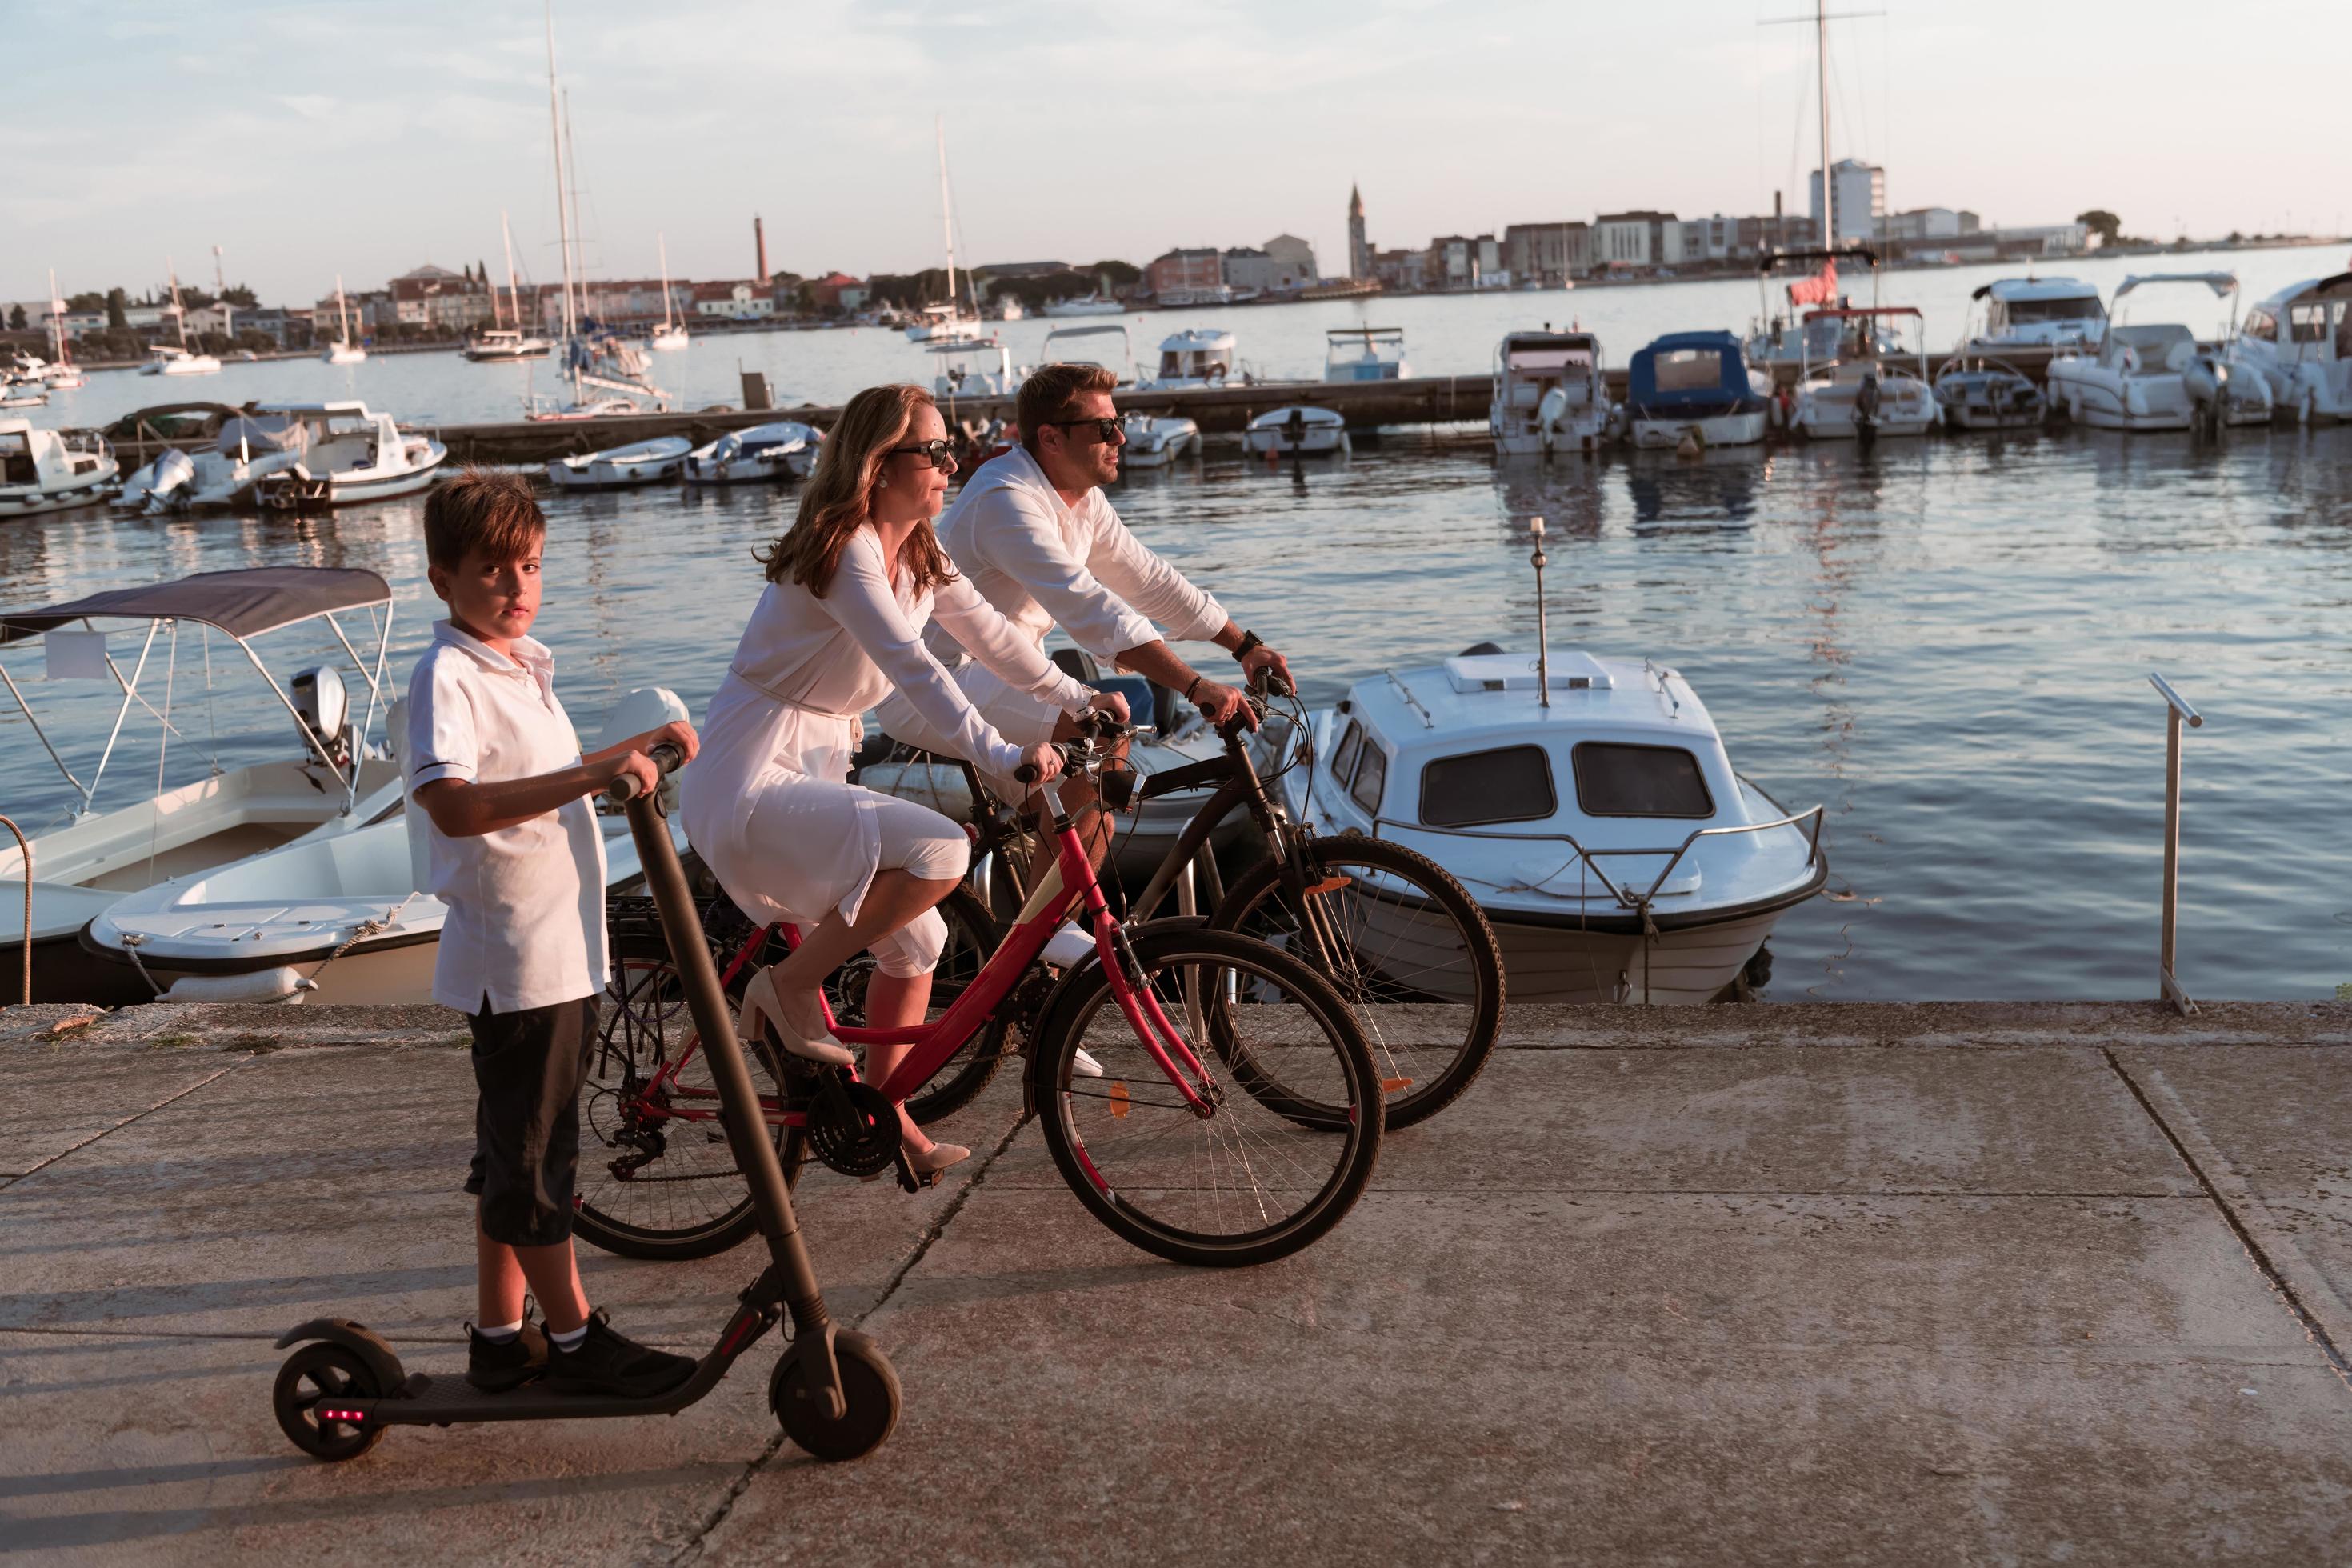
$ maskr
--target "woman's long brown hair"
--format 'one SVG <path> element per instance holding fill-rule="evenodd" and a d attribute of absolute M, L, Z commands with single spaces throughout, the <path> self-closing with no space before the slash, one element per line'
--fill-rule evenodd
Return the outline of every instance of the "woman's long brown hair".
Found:
<path fill-rule="evenodd" d="M 868 521 L 890 449 L 898 445 L 910 428 L 916 408 L 935 404 L 931 393 L 915 384 L 887 384 L 863 389 L 850 400 L 824 442 L 815 469 L 803 490 L 794 524 L 765 550 L 753 552 L 772 583 L 793 582 L 823 598 L 835 573 L 843 548 L 856 531 Z M 928 519 L 921 520 L 907 539 L 900 558 L 917 591 L 936 586 L 955 575 Z"/>

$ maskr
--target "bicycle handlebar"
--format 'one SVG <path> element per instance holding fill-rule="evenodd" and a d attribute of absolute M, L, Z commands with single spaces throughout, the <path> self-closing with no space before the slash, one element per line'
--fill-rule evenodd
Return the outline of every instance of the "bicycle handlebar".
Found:
<path fill-rule="evenodd" d="M 675 743 L 667 742 L 655 745 L 647 754 L 661 774 L 667 775 L 675 772 L 685 761 L 683 750 Z M 625 774 L 615 780 L 604 792 L 607 798 L 617 804 L 625 804 L 640 793 L 635 775 Z"/>
<path fill-rule="evenodd" d="M 1138 733 L 1138 727 L 1130 722 L 1121 721 L 1100 710 L 1094 710 L 1078 721 L 1082 733 L 1067 741 L 1052 742 L 1054 750 L 1063 757 L 1066 766 L 1082 773 L 1091 773 L 1097 748 L 1111 746 Z M 1025 763 L 1016 767 L 1012 775 L 1015 783 L 1026 785 L 1037 783 L 1037 768 Z"/>

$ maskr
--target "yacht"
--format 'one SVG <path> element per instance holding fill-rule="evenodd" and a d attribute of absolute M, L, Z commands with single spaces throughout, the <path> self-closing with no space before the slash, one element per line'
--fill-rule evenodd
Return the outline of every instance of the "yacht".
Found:
<path fill-rule="evenodd" d="M 213 355 L 192 352 L 183 347 L 158 344 L 151 347 L 149 361 L 141 366 L 139 374 L 145 375 L 186 376 L 216 374 L 222 371 L 221 362 Z"/>
<path fill-rule="evenodd" d="M 674 319 L 670 287 L 667 266 L 666 235 L 659 235 L 661 277 L 664 298 L 664 317 L 661 324 L 654 328 L 649 335 L 649 347 L 656 352 L 678 352 L 688 348 L 688 336 L 685 324 Z"/>
<path fill-rule="evenodd" d="M 1913 363 L 1906 367 L 1897 355 L 1881 351 L 1826 362 L 1803 361 L 1790 417 L 1790 430 L 1814 439 L 1921 436 L 1937 424 L 1939 405 L 1929 381 L 1923 342 L 1924 314 L 1916 308 L 1902 305 L 1814 310 L 1806 321 L 1827 319 L 1855 327 L 1846 337 L 1870 342 L 1901 342 L 1900 326 L 1908 322 L 1915 335 L 1908 351 Z"/>
<path fill-rule="evenodd" d="M 304 437 L 291 461 L 253 479 L 253 500 L 257 506 L 268 510 L 307 512 L 389 499 L 426 489 L 436 480 L 447 451 L 443 442 L 422 434 L 401 430 L 393 415 L 373 411 L 358 400 L 322 403 L 260 405 L 258 414 L 298 422 Z"/>
<path fill-rule="evenodd" d="M 1681 673 L 1646 659 L 1604 658 L 1581 651 L 1503 653 L 1484 643 L 1458 657 L 1358 682 L 1340 704 L 1315 714 L 1307 761 L 1279 781 L 1287 813 L 1322 834 L 1357 833 L 1394 840 L 1439 862 L 1475 897 L 1496 931 L 1513 1003 L 1700 1003 L 1733 994 L 1777 921 L 1824 886 L 1821 806 L 1794 814 L 1734 769 L 1706 709 Z M 1402 889 L 1359 887 L 1368 952 L 1409 952 L 1424 921 Z"/>
<path fill-rule="evenodd" d="M 0 521 L 84 507 L 102 501 L 111 494 L 119 476 L 119 465 L 104 437 L 93 431 L 61 432 L 35 428 L 26 418 L 0 419 Z"/>
<path fill-rule="evenodd" d="M 821 447 L 822 434 L 809 425 L 795 421 L 780 421 L 733 431 L 689 453 L 683 466 L 683 478 L 688 486 L 785 482 L 806 478 L 813 470 Z"/>
<path fill-rule="evenodd" d="M 2248 312 L 2227 353 L 2234 378 L 2261 378 L 2269 386 L 2275 407 L 2305 424 L 2352 420 L 2352 271 L 2294 284 L 2262 301 Z"/>
<path fill-rule="evenodd" d="M 1548 456 L 1555 451 L 1592 452 L 1605 434 L 1610 410 L 1599 339 L 1581 331 L 1552 331 L 1548 325 L 1542 330 L 1507 333 L 1496 349 L 1495 390 L 1490 408 L 1490 430 L 1498 457 Z"/>
<path fill-rule="evenodd" d="M 49 679 L 121 687 L 121 698 L 108 741 L 86 773 L 70 767 L 25 692 L 46 683 L 12 679 L 5 684 L 74 795 L 65 825 L 32 837 L 36 1000 L 119 1003 L 151 1000 L 156 992 L 125 963 L 93 963 L 76 940 L 84 925 L 122 897 L 170 879 L 194 876 L 288 842 L 336 837 L 400 811 L 404 786 L 395 763 L 372 741 L 393 692 L 386 672 L 393 595 L 382 576 L 362 569 L 274 566 L 213 572 L 0 616 L 0 654 L 41 641 Z M 176 730 L 191 763 L 213 746 L 210 723 L 184 710 L 195 699 L 193 681 L 173 681 L 156 641 L 186 622 L 188 637 L 225 638 L 247 658 L 219 669 L 251 668 L 276 700 L 268 710 L 293 720 L 290 756 L 224 767 L 216 753 L 204 779 L 147 795 L 152 774 L 126 805 L 102 805 L 109 763 L 126 724 L 141 709 Z M 322 621 L 350 660 L 298 669 L 282 684 L 264 658 L 261 638 Z M 24 935 L 21 899 L 0 896 L 0 947 L 13 954 Z M 0 851 L 0 880 L 16 887 L 25 864 L 12 839 Z M 109 651 L 105 634 L 126 631 L 142 639 L 119 661 Z M 346 667 L 364 691 L 364 707 L 355 706 Z"/>
<path fill-rule="evenodd" d="M 1345 383 L 1394 381 L 1410 376 L 1403 330 L 1396 328 L 1363 327 L 1328 329 L 1324 382 Z"/>
<path fill-rule="evenodd" d="M 2234 273 L 2210 272 L 2127 277 L 2116 290 L 2098 340 L 2060 352 L 2047 364 L 2048 396 L 2074 421 L 2096 428 L 2137 431 L 2185 430 L 2200 422 L 2210 427 L 2269 423 L 2273 408 L 2270 380 L 2259 374 L 2237 375 L 2223 359 L 2201 348 L 2189 327 L 2179 324 L 2127 324 L 2117 321 L 2126 295 L 2158 284 L 2200 286 L 2226 300 L 2238 287 Z"/>
<path fill-rule="evenodd" d="M 352 342 L 348 309 L 341 278 L 339 273 L 336 278 L 336 286 L 339 319 L 339 337 L 323 351 L 321 357 L 328 363 L 352 363 L 363 362 L 367 357 L 366 350 Z"/>
<path fill-rule="evenodd" d="M 562 489 L 599 489 L 635 488 L 680 477 L 693 444 L 685 437 L 664 437 L 547 462 L 544 471 L 551 483 Z"/>
<path fill-rule="evenodd" d="M 1997 354 L 2012 349 L 2076 347 L 2096 341 L 2104 331 L 2106 316 L 2095 287 L 2069 278 L 2002 279 L 1977 288 L 1969 297 L 1982 314 L 1981 322 L 1962 344 L 1964 353 Z"/>
<path fill-rule="evenodd" d="M 1128 308 L 1123 302 L 1098 290 L 1084 296 L 1048 301 L 1044 305 L 1044 314 L 1050 318 L 1063 318 L 1124 314 Z"/>
<path fill-rule="evenodd" d="M 553 349 L 552 342 L 543 337 L 528 335 L 517 329 L 488 328 L 466 342 L 460 352 L 465 359 L 478 363 L 505 363 L 550 357 Z"/>
<path fill-rule="evenodd" d="M 423 816 L 395 804 L 391 811 L 333 839 L 301 839 L 196 875 L 183 875 L 118 898 L 90 921 L 80 940 L 86 952 L 127 976 L 136 965 L 170 1000 L 236 987 L 248 997 L 382 1005 L 429 1003 L 446 906 L 421 889 L 426 868 Z M 639 689 L 625 698 L 590 749 L 596 749 L 688 714 L 682 700 L 663 689 Z M 606 893 L 626 890 L 641 875 L 634 840 L 621 814 L 600 810 L 596 826 L 604 841 Z M 398 740 L 406 739 L 397 710 L 389 728 Z"/>
<path fill-rule="evenodd" d="M 1236 340 L 1233 332 L 1215 329 L 1188 329 L 1171 334 L 1160 342 L 1158 371 L 1150 378 L 1138 381 L 1138 390 L 1171 390 L 1213 387 L 1248 380 L 1236 373 L 1235 356 Z"/>
<path fill-rule="evenodd" d="M 931 379 L 934 392 L 942 398 L 1010 396 L 1026 377 L 1026 369 L 1014 367 L 1008 350 L 998 337 L 992 335 L 941 336 L 922 342 L 923 351 L 933 357 L 935 367 Z"/>
<path fill-rule="evenodd" d="M 1268 410 L 1250 419 L 1244 433 L 1244 447 L 1250 455 L 1269 458 L 1347 457 L 1353 449 L 1343 416 L 1333 410 L 1312 405 L 1292 405 Z"/>
<path fill-rule="evenodd" d="M 1635 353 L 1630 363 L 1625 413 L 1633 444 L 1642 448 L 1753 445 L 1764 439 L 1773 386 L 1766 372 L 1749 368 L 1739 340 L 1728 331 L 1680 332 L 1662 337 Z"/>

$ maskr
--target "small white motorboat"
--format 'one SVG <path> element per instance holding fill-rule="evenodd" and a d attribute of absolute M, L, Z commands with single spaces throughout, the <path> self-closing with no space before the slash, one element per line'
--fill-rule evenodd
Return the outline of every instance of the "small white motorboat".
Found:
<path fill-rule="evenodd" d="M 418 492 L 432 486 L 447 454 L 443 443 L 422 434 L 402 431 L 392 415 L 371 411 L 362 402 L 261 405 L 258 413 L 299 421 L 307 436 L 293 461 L 253 480 L 253 501 L 265 510 L 288 512 L 310 512 Z"/>
<path fill-rule="evenodd" d="M 1497 457 L 1548 456 L 1557 451 L 1592 452 L 1605 437 L 1610 410 L 1599 339 L 1580 331 L 1553 331 L 1548 325 L 1540 331 L 1512 331 L 1499 342 L 1496 356 L 1494 395 L 1490 407 L 1490 431 Z"/>
<path fill-rule="evenodd" d="M 169 448 L 125 479 L 113 503 L 119 511 L 149 515 L 210 511 L 249 503 L 257 481 L 298 463 L 308 449 L 314 431 L 299 415 L 280 410 L 257 410 L 250 414 L 232 413 L 223 419 L 210 447 L 191 452 L 176 447 Z"/>
<path fill-rule="evenodd" d="M 1044 314 L 1050 318 L 1065 318 L 1124 314 L 1129 308 L 1121 301 L 1098 291 L 1083 296 L 1047 301 L 1044 307 Z"/>
<path fill-rule="evenodd" d="M 1338 707 L 1315 715 L 1310 763 L 1284 773 L 1280 785 L 1289 815 L 1324 833 L 1390 837 L 1438 861 L 1477 899 L 1497 933 L 1513 1003 L 1699 1003 L 1734 994 L 1780 916 L 1822 889 L 1828 869 L 1818 844 L 1822 807 L 1793 814 L 1734 770 L 1705 707 L 1680 674 L 1645 660 L 1605 660 L 1577 650 L 1552 655 L 1488 652 L 1485 644 L 1463 656 L 1359 682 Z M 1422 987 L 1444 972 L 1430 949 L 1442 941 L 1402 889 L 1358 888 L 1368 951 L 1412 956 Z M 1432 944 L 1412 942 L 1427 927 Z"/>
<path fill-rule="evenodd" d="M 823 437 L 814 427 L 797 421 L 779 421 L 729 433 L 688 454 L 682 474 L 688 486 L 785 482 L 806 478 L 815 466 Z"/>
<path fill-rule="evenodd" d="M 393 811 L 369 825 L 334 838 L 300 841 L 120 898 L 90 921 L 80 940 L 87 952 L 130 973 L 132 950 L 153 988 L 218 994 L 226 982 L 243 982 L 242 1000 L 312 998 L 322 1004 L 429 1004 L 446 904 L 419 889 L 425 878 L 425 815 L 395 803 Z M 590 751 L 688 714 L 683 701 L 663 689 L 641 689 L 626 697 Z M 606 811 L 597 820 L 605 843 L 607 894 L 625 889 L 641 875 L 634 840 L 617 811 Z"/>
<path fill-rule="evenodd" d="M 119 476 L 119 465 L 103 436 L 89 431 L 60 432 L 35 428 L 27 418 L 0 419 L 0 520 L 65 510 L 98 503 L 111 495 Z"/>
<path fill-rule="evenodd" d="M 530 336 L 516 329 L 491 328 L 484 330 L 466 342 L 460 353 L 465 359 L 478 363 L 507 363 L 548 357 L 552 352 L 552 342 L 544 337 Z"/>
<path fill-rule="evenodd" d="M 0 649 L 41 638 L 52 679 L 120 684 L 122 694 L 107 742 L 86 776 L 67 765 L 60 746 L 14 677 L 2 680 L 74 795 L 64 824 L 31 836 L 36 1000 L 116 1003 L 150 1000 L 154 992 L 129 968 L 91 962 L 77 939 L 83 925 L 120 898 L 168 879 L 197 874 L 293 840 L 339 836 L 400 808 L 399 770 L 371 739 L 392 695 L 385 676 L 393 595 L 382 576 L 361 569 L 277 566 L 205 573 L 175 581 L 105 592 L 66 604 L 0 616 Z M 157 716 L 168 757 L 193 747 L 196 763 L 209 745 L 210 725 L 189 721 L 194 682 L 160 678 L 151 664 L 169 664 L 184 631 L 188 640 L 225 637 L 293 721 L 295 751 L 291 758 L 223 768 L 215 758 L 206 777 L 108 809 L 98 805 L 108 764 L 135 708 Z M 324 620 L 369 699 L 358 712 L 338 665 L 300 668 L 282 686 L 255 644 L 268 634 Z M 12 952 L 24 935 L 20 900 L 0 895 L 0 948 Z M 130 669 L 110 653 L 104 637 L 126 625 L 145 634 Z M 0 882 L 15 889 L 26 868 L 12 838 L 0 848 Z M 164 692 L 160 709 L 149 701 L 159 679 Z"/>
<path fill-rule="evenodd" d="M 2222 299 L 2234 295 L 2239 285 L 2232 272 L 2130 276 L 2116 289 L 2100 339 L 2058 353 L 2047 364 L 2048 397 L 2073 420 L 2091 427 L 2137 432 L 2267 424 L 2273 410 L 2272 384 L 2264 374 L 2235 374 L 2221 355 L 2203 349 L 2188 326 L 2179 324 L 2123 324 L 2116 320 L 2126 296 L 2155 283 L 2202 286 Z"/>
<path fill-rule="evenodd" d="M 2069 278 L 2030 278 L 2000 279 L 1976 289 L 1970 297 L 1983 319 L 1963 343 L 1963 353 L 1999 354 L 2012 349 L 2076 347 L 2097 341 L 2105 330 L 2106 314 L 2095 286 Z"/>
<path fill-rule="evenodd" d="M 590 489 L 630 488 L 652 484 L 678 477 L 692 448 L 689 439 L 682 437 L 663 437 L 549 462 L 544 468 L 550 480 L 559 488 Z"/>
<path fill-rule="evenodd" d="M 2352 420 L 2352 271 L 2303 281 L 2273 294 L 2249 310 L 2228 351 L 2227 359 L 2235 378 L 2258 376 L 2268 384 L 2275 408 L 2306 425 Z"/>
<path fill-rule="evenodd" d="M 45 406 L 48 401 L 48 391 L 45 384 L 26 382 L 0 383 L 0 409 L 22 408 Z"/>
<path fill-rule="evenodd" d="M 145 375 L 186 376 L 215 374 L 221 373 L 222 363 L 216 357 L 170 345 L 156 345 L 150 349 L 150 360 L 141 367 L 140 374 Z"/>
<path fill-rule="evenodd" d="M 1901 342 L 1902 324 L 1909 322 L 1916 335 L 1907 349 L 1875 348 L 1871 352 L 1822 363 L 1809 358 L 1802 363 L 1790 418 L 1790 430 L 1812 439 L 1867 439 L 1923 435 L 1936 425 L 1940 406 L 1929 382 L 1923 343 L 1916 334 L 1924 331 L 1924 315 L 1916 308 L 1903 305 L 1818 310 L 1805 320 L 1834 320 L 1849 330 L 1841 336 L 1876 343 Z M 1896 353 L 1909 353 L 1915 363 L 1907 368 L 1897 361 Z"/>
<path fill-rule="evenodd" d="M 1130 413 L 1122 417 L 1121 427 L 1126 440 L 1119 456 L 1122 468 L 1154 468 L 1170 465 L 1187 454 L 1201 452 L 1201 437 L 1196 421 L 1180 416 Z"/>
<path fill-rule="evenodd" d="M 1947 427 L 1970 431 L 2012 431 L 2038 429 L 2047 421 L 2049 405 L 2041 388 L 2026 374 L 1999 359 L 1955 356 L 1937 374 L 1933 385 Z"/>
<path fill-rule="evenodd" d="M 1177 390 L 1246 384 L 1248 378 L 1238 373 L 1235 358 L 1237 340 L 1232 331 L 1211 329 L 1186 329 L 1171 334 L 1160 342 L 1159 365 L 1153 376 L 1138 382 L 1138 390 Z"/>
<path fill-rule="evenodd" d="M 1007 396 L 1016 392 L 1028 371 L 1013 364 L 1008 349 L 996 335 L 935 335 L 921 342 L 921 348 L 933 361 L 932 387 L 937 395 L 947 398 Z"/>
<path fill-rule="evenodd" d="M 1361 327 L 1328 329 L 1326 361 L 1323 380 L 1328 384 L 1402 380 L 1411 374 L 1402 328 Z"/>
<path fill-rule="evenodd" d="M 1634 353 L 1630 363 L 1625 412 L 1633 444 L 1645 448 L 1716 447 L 1756 444 L 1764 438 L 1773 387 L 1766 372 L 1749 368 L 1739 340 L 1727 331 L 1674 333 L 1654 341 Z"/>
<path fill-rule="evenodd" d="M 1316 406 L 1295 405 L 1271 409 L 1252 418 L 1244 430 L 1244 444 L 1249 454 L 1272 458 L 1342 457 L 1349 455 L 1352 449 L 1344 417 L 1334 410 Z"/>

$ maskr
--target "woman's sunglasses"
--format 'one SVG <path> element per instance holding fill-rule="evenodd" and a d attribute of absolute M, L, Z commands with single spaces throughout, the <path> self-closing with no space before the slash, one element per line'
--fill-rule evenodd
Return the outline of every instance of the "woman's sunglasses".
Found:
<path fill-rule="evenodd" d="M 958 465 L 952 444 L 944 438 L 919 444 L 888 449 L 887 455 L 917 455 L 927 458 L 932 467 L 940 471 L 952 473 Z"/>

